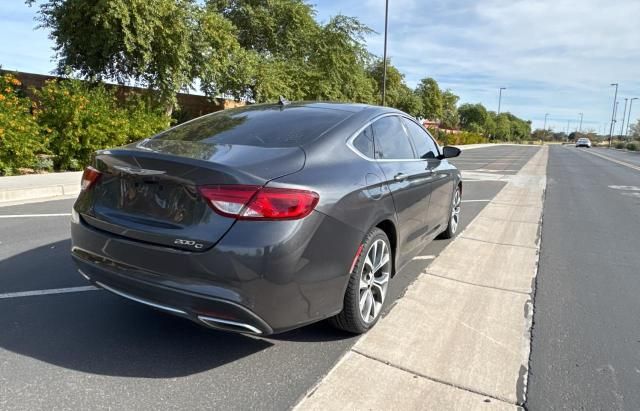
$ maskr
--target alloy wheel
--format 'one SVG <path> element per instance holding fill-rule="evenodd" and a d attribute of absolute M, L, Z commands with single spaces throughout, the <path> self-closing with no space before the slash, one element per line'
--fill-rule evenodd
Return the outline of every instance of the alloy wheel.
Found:
<path fill-rule="evenodd" d="M 368 324 L 374 321 L 379 315 L 385 299 L 391 271 L 391 256 L 388 244 L 383 239 L 376 239 L 367 252 L 360 276 L 359 299 L 359 307 L 360 315 L 363 321 Z"/>
<path fill-rule="evenodd" d="M 459 189 L 456 189 L 453 199 L 450 223 L 451 233 L 455 233 L 459 224 L 461 204 L 461 194 Z"/>

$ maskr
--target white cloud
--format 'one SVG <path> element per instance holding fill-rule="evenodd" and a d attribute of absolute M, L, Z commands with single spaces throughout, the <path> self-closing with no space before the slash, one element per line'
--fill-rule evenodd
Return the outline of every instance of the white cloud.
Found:
<path fill-rule="evenodd" d="M 389 52 L 394 64 L 406 74 L 408 83 L 414 86 L 421 77 L 430 76 L 459 94 L 463 101 L 481 102 L 491 109 L 497 108 L 497 87 L 508 86 L 503 96 L 503 109 L 534 121 L 534 126 L 541 127 L 545 112 L 550 112 L 550 124 L 558 129 L 565 128 L 568 118 L 577 123 L 578 112 L 585 112 L 584 125 L 598 129 L 610 118 L 613 98 L 612 82 L 620 82 L 619 99 L 640 94 L 640 25 L 635 23 L 640 13 L 640 0 L 619 0 L 615 2 L 600 0 L 532 0 L 434 1 L 390 0 Z M 322 17 L 340 12 L 357 16 L 381 33 L 384 26 L 384 0 L 367 0 L 363 2 L 321 2 L 317 6 Z M 382 34 L 370 38 L 369 48 L 376 54 L 382 54 Z"/>

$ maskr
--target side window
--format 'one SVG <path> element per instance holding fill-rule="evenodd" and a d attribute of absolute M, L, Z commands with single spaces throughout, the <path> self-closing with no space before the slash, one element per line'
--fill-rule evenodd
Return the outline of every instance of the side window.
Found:
<path fill-rule="evenodd" d="M 410 120 L 403 118 L 402 120 L 408 131 L 411 139 L 417 152 L 417 157 L 424 159 L 437 158 L 439 154 L 436 144 L 427 132 L 417 124 Z"/>
<path fill-rule="evenodd" d="M 374 144 L 372 131 L 371 126 L 367 126 L 364 130 L 359 133 L 357 137 L 353 141 L 353 146 L 361 153 L 367 157 L 373 159 L 374 157 Z"/>
<path fill-rule="evenodd" d="M 387 116 L 375 121 L 372 125 L 374 139 L 375 159 L 414 159 L 414 153 L 410 143 L 402 125 L 399 117 L 395 116 Z"/>

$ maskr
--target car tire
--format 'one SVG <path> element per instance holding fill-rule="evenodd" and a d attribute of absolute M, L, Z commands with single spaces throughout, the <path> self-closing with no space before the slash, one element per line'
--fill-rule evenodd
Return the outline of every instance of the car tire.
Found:
<path fill-rule="evenodd" d="M 461 198 L 461 190 L 460 186 L 456 186 L 456 188 L 453 194 L 449 221 L 446 229 L 439 236 L 440 239 L 449 239 L 454 238 L 456 234 L 460 224 Z"/>
<path fill-rule="evenodd" d="M 343 308 L 341 312 L 328 320 L 333 326 L 351 333 L 358 334 L 364 333 L 373 327 L 379 319 L 386 299 L 389 281 L 391 277 L 393 268 L 393 255 L 389 240 L 385 232 L 377 228 L 373 228 L 365 237 L 362 248 L 350 277 L 344 297 Z"/>

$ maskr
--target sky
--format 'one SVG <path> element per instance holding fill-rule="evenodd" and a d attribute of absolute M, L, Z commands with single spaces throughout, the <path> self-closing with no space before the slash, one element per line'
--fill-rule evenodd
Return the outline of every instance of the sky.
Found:
<path fill-rule="evenodd" d="M 557 131 L 565 131 L 569 120 L 571 132 L 578 127 L 579 113 L 584 113 L 582 128 L 608 132 L 613 107 L 614 89 L 610 84 L 619 83 L 618 98 L 619 104 L 617 130 L 621 124 L 625 98 L 640 97 L 640 0 L 422 0 L 389 0 L 388 54 L 393 64 L 405 74 L 408 85 L 414 88 L 421 78 L 434 77 L 443 89 L 449 88 L 460 97 L 461 103 L 482 103 L 490 110 L 498 110 L 498 89 L 504 86 L 501 109 L 533 122 L 533 128 L 542 128 L 545 114 L 549 113 L 547 125 Z M 5 69 L 47 74 L 54 69 L 52 43 L 46 31 L 35 28 L 34 17 L 37 9 L 27 7 L 22 0 L 1 0 L 0 5 L 0 64 Z M 385 0 L 312 0 L 319 21 L 324 22 L 339 13 L 355 17 L 377 32 L 366 39 L 369 51 L 382 57 Z M 631 117 L 633 122 L 640 118 L 640 100 L 636 100 Z"/>

